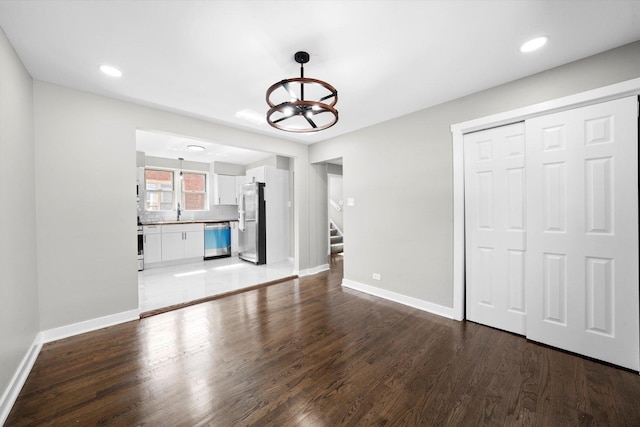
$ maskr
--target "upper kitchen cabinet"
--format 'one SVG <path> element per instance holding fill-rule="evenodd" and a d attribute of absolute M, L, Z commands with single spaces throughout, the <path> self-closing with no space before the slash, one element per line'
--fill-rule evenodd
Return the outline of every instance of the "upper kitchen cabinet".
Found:
<path fill-rule="evenodd" d="M 213 174 L 213 204 L 218 205 L 237 205 L 237 196 L 236 177 L 234 176 L 217 174 Z"/>
<path fill-rule="evenodd" d="M 266 166 L 260 166 L 246 170 L 246 183 L 257 182 L 266 183 Z"/>

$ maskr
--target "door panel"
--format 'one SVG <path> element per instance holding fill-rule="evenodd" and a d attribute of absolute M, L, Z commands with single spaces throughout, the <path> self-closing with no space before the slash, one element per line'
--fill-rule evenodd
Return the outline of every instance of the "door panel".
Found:
<path fill-rule="evenodd" d="M 638 240 L 637 97 L 631 97 L 526 120 L 526 190 L 528 201 L 526 210 L 528 238 L 526 264 L 527 338 L 636 370 L 640 367 L 639 341 Z"/>
<path fill-rule="evenodd" d="M 464 140 L 465 172 L 465 215 L 467 239 L 466 250 L 467 273 L 466 278 L 466 303 L 467 319 L 518 334 L 525 334 L 525 262 L 526 254 L 525 177 L 525 158 L 524 127 L 522 123 L 516 124 L 465 135 Z"/>

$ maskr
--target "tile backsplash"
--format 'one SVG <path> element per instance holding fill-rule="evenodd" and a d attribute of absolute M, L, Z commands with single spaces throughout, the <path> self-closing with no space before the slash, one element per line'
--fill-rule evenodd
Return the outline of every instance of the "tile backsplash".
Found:
<path fill-rule="evenodd" d="M 209 211 L 182 211 L 180 219 L 185 221 L 194 220 L 225 220 L 238 219 L 238 209 L 237 205 L 211 205 Z M 143 211 L 140 212 L 140 221 L 143 223 L 147 223 L 167 221 L 174 221 L 177 219 L 177 215 L 176 211 Z"/>

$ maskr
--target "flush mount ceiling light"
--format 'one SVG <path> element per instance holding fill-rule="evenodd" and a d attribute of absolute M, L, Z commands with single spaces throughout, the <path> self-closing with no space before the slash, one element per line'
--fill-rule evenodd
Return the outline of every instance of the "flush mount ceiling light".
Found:
<path fill-rule="evenodd" d="M 193 152 L 201 152 L 205 150 L 205 147 L 198 145 L 187 145 L 187 150 Z"/>
<path fill-rule="evenodd" d="M 334 125 L 338 120 L 338 112 L 334 107 L 338 100 L 337 90 L 329 84 L 320 80 L 304 77 L 304 64 L 310 60 L 307 52 L 299 51 L 294 56 L 295 61 L 300 64 L 300 78 L 292 78 L 283 80 L 269 87 L 266 93 L 266 100 L 270 108 L 267 113 L 267 122 L 273 127 L 284 131 L 301 133 L 314 132 L 326 129 Z"/>
<path fill-rule="evenodd" d="M 122 72 L 118 69 L 114 67 L 107 65 L 101 65 L 99 68 L 103 73 L 112 77 L 120 77 L 122 76 Z"/>
<path fill-rule="evenodd" d="M 542 36 L 530 40 L 526 42 L 520 47 L 520 51 L 524 53 L 535 51 L 543 46 L 547 43 L 548 39 L 546 36 Z"/>

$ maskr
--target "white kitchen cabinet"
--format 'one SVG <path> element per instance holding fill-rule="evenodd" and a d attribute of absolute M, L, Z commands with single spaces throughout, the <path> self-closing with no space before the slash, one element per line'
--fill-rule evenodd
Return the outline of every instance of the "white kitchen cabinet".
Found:
<path fill-rule="evenodd" d="M 252 181 L 266 183 L 266 166 L 259 166 L 259 167 L 248 169 L 246 172 L 246 182 L 249 183 L 254 182 Z"/>
<path fill-rule="evenodd" d="M 237 197 L 236 177 L 229 175 L 214 174 L 213 181 L 213 201 L 215 205 L 233 205 L 237 204 L 236 195 Z"/>
<path fill-rule="evenodd" d="M 239 236 L 238 221 L 230 221 L 231 246 L 231 252 L 232 256 L 237 254 L 238 252 L 238 238 Z"/>
<path fill-rule="evenodd" d="M 181 226 L 163 226 L 162 239 L 162 261 L 170 261 L 184 258 L 184 232 L 177 230 Z M 176 230 L 171 229 L 176 228 Z"/>
<path fill-rule="evenodd" d="M 184 258 L 204 257 L 204 231 L 202 227 L 200 230 L 194 231 L 185 231 L 184 248 Z"/>
<path fill-rule="evenodd" d="M 152 226 L 143 226 L 144 260 L 145 264 L 157 263 L 162 261 L 161 227 L 153 225 Z"/>
<path fill-rule="evenodd" d="M 204 257 L 204 229 L 203 224 L 188 224 L 162 225 L 162 262 L 191 258 Z"/>

